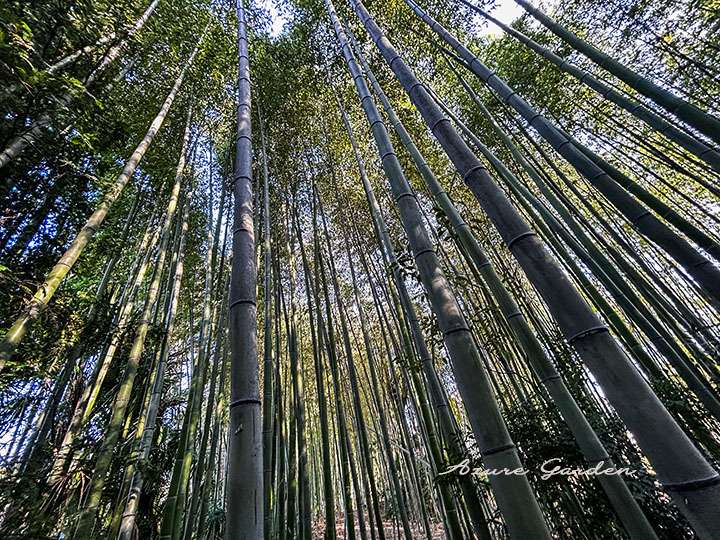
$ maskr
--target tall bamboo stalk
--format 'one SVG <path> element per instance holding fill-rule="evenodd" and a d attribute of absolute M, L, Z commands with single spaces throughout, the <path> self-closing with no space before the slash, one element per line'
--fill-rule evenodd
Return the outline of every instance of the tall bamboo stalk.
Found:
<path fill-rule="evenodd" d="M 272 524 L 272 497 L 273 493 L 271 480 L 272 470 L 273 408 L 273 376 L 272 363 L 273 357 L 271 323 L 272 296 L 271 283 L 271 220 L 270 211 L 268 159 L 263 120 L 258 106 L 259 129 L 260 133 L 263 177 L 263 234 L 264 314 L 263 385 L 263 458 L 265 539 L 269 540 L 273 535 Z"/>
<path fill-rule="evenodd" d="M 342 105 L 338 99 L 338 104 L 356 162 L 373 220 L 373 224 L 381 246 L 381 252 L 391 272 L 398 290 L 402 307 L 410 325 L 414 343 L 429 387 L 434 409 L 442 430 L 446 436 L 447 445 L 451 448 L 451 458 L 460 459 L 465 453 L 461 450 L 456 437 L 455 426 L 446 397 L 442 389 L 424 339 L 408 292 L 405 286 L 395 254 L 377 201 L 366 174 L 364 163 L 358 149 L 349 120 Z M 478 505 L 474 504 L 476 497 L 468 477 L 462 477 L 461 485 L 474 518 L 475 532 L 483 540 L 491 537 L 484 517 Z M 350 260 L 351 270 L 365 348 L 368 359 L 373 357 L 371 341 L 367 329 L 368 325 L 362 305 L 359 301 L 354 266 Z M 450 536 L 459 536 L 457 518 L 451 512 L 453 507 L 447 502 Z M 436 467 L 445 462 L 440 456 L 440 449 L 435 447 L 431 440 L 431 451 L 436 454 Z M 373 467 L 368 467 L 369 475 Z M 439 488 L 444 491 L 444 484 Z"/>
<path fill-rule="evenodd" d="M 600 463 L 603 469 L 614 469 L 615 465 L 580 409 L 531 328 L 517 304 L 503 284 L 488 257 L 474 236 L 471 230 L 432 172 L 397 116 L 367 64 L 363 62 L 364 69 L 384 107 L 401 141 L 405 146 L 433 198 L 445 214 L 462 248 L 461 252 L 467 256 L 476 273 L 484 280 L 533 368 L 565 419 L 589 464 L 593 465 Z M 657 538 L 621 476 L 612 475 L 599 478 L 614 508 L 632 538 Z"/>
<path fill-rule="evenodd" d="M 549 223 L 550 227 L 558 232 L 570 246 L 573 251 L 588 265 L 593 272 L 607 287 L 620 306 L 625 310 L 645 333 L 686 382 L 712 415 L 720 419 L 720 401 L 713 395 L 713 391 L 693 370 L 689 359 L 681 348 L 673 346 L 673 338 L 660 323 L 653 324 L 643 312 L 648 313 L 643 304 L 632 289 L 628 287 L 613 266 L 562 206 L 534 169 L 524 159 L 504 133 L 500 135 L 505 144 L 511 144 L 511 151 L 521 163 L 525 163 L 526 171 L 547 198 L 552 201 L 552 205 L 570 226 L 574 236 L 569 234 L 506 167 L 442 102 L 437 102 L 491 163 L 501 178 L 512 185 L 511 189 L 516 190 L 535 207 Z M 657 376 L 653 361 L 649 359 L 645 353 L 635 350 L 641 357 L 641 363 L 651 375 Z M 489 111 L 480 104 L 485 115 L 489 115 Z M 490 115 L 491 124 L 496 125 Z"/>
<path fill-rule="evenodd" d="M 180 296 L 180 290 L 184 268 L 184 258 L 187 235 L 189 214 L 191 203 L 189 197 L 184 206 L 178 251 L 178 258 L 172 279 L 172 283 L 169 296 L 169 304 L 165 324 L 165 330 L 162 340 L 159 360 L 151 393 L 150 403 L 146 413 L 144 428 L 137 450 L 137 462 L 133 467 L 133 472 L 120 523 L 117 540 L 130 540 L 134 537 L 139 504 L 145 478 L 144 470 L 150 456 L 155 435 L 157 416 L 161 399 L 165 372 L 171 344 L 174 320 Z"/>
<path fill-rule="evenodd" d="M 238 32 L 238 88 L 236 153 L 233 182 L 234 202 L 233 251 L 229 304 L 230 341 L 231 345 L 230 416 L 226 500 L 227 516 L 225 535 L 228 540 L 239 538 L 258 540 L 263 538 L 264 523 L 262 502 L 263 484 L 262 443 L 258 382 L 255 241 L 253 203 L 250 72 L 244 0 L 236 0 Z"/>
<path fill-rule="evenodd" d="M 97 512 L 100 504 L 107 474 L 110 467 L 115 447 L 120 438 L 122 426 L 125 420 L 127 409 L 131 399 L 134 385 L 156 302 L 158 298 L 162 273 L 167 255 L 173 221 L 177 208 L 183 174 L 182 170 L 175 178 L 160 235 L 160 243 L 156 260 L 154 275 L 148 289 L 142 316 L 137 325 L 129 356 L 121 381 L 120 387 L 113 402 L 111 418 L 106 429 L 101 447 L 95 459 L 95 464 L 88 493 L 80 513 L 72 538 L 82 540 L 92 535 Z"/>
<path fill-rule="evenodd" d="M 314 363 L 316 388 L 319 413 L 321 444 L 322 474 L 322 486 L 324 514 L 326 524 L 324 538 L 328 540 L 336 539 L 335 520 L 335 510 L 334 487 L 332 479 L 332 473 L 327 405 L 324 370 L 321 348 L 322 336 L 320 325 L 322 321 L 316 319 L 316 314 L 320 308 L 314 300 L 317 296 L 315 289 L 317 284 L 313 282 L 297 214 L 293 214 L 296 236 L 298 240 L 302 261 L 304 279 Z"/>

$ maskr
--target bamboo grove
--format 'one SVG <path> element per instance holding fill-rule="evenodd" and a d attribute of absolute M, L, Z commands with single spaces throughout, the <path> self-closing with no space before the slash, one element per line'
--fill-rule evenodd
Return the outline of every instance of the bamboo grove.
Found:
<path fill-rule="evenodd" d="M 9 1 L 0 6 L 0 145 L 0 535 L 13 539 L 350 539 L 720 539 L 720 195 L 720 11 L 712 0 L 569 0 L 562 2 L 463 0 L 125 0 Z"/>

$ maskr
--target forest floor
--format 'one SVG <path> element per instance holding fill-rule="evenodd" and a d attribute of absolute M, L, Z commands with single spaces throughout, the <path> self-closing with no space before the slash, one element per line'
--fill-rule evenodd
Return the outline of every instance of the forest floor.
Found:
<path fill-rule="evenodd" d="M 385 535 L 387 540 L 404 539 L 401 528 L 399 518 L 398 521 L 387 520 L 383 522 Z M 338 540 L 346 540 L 347 537 L 344 516 L 338 515 L 336 522 L 336 536 Z M 441 523 L 431 523 L 430 530 L 432 540 L 440 540 L 446 538 Z M 325 525 L 323 521 L 315 522 L 313 530 L 313 538 L 320 539 L 324 538 Z M 425 532 L 421 525 L 416 523 L 413 527 L 411 535 L 414 538 L 423 538 L 427 539 Z M 361 538 L 359 528 L 355 527 L 355 538 Z M 369 522 L 366 516 L 366 523 L 369 527 Z"/>

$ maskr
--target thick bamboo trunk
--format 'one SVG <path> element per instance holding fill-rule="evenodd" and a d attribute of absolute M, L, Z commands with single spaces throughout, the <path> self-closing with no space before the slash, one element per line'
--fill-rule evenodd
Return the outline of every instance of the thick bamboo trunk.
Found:
<path fill-rule="evenodd" d="M 388 100 L 368 66 L 364 63 L 364 68 L 401 141 L 405 146 L 433 198 L 445 214 L 462 248 L 474 270 L 486 283 L 499 307 L 536 374 L 547 390 L 566 421 L 589 464 L 601 463 L 604 470 L 615 467 L 603 446 L 577 404 L 514 300 L 498 276 L 492 264 L 466 223 L 432 172 L 392 108 Z M 600 480 L 613 506 L 632 538 L 656 538 L 655 534 L 621 477 L 616 476 L 601 476 Z"/>
<path fill-rule="evenodd" d="M 497 171 L 500 177 L 504 179 L 540 212 L 552 228 L 562 236 L 576 254 L 589 266 L 591 270 L 607 287 L 618 303 L 639 326 L 676 370 L 713 416 L 720 419 L 720 403 L 706 383 L 692 370 L 690 360 L 682 357 L 686 354 L 681 349 L 675 350 L 673 337 L 659 324 L 653 325 L 640 310 L 645 308 L 630 287 L 624 286 L 624 281 L 602 253 L 559 203 L 552 205 L 572 228 L 574 236 L 569 234 L 536 199 L 490 150 L 440 102 L 438 102 L 445 111 L 461 128 Z M 540 188 L 543 194 L 551 201 L 556 201 L 552 193 L 533 169 L 528 167 L 526 170 Z M 654 370 L 652 360 L 643 360 L 643 365 L 651 375 L 658 376 Z M 515 153 L 522 162 L 526 163 L 520 153 Z M 506 144 L 510 142 L 507 138 L 501 136 Z M 581 242 L 582 246 L 578 245 L 577 239 Z"/>
<path fill-rule="evenodd" d="M 392 261 L 396 260 L 393 253 L 387 254 L 384 250 L 392 250 L 381 215 L 370 186 L 362 159 L 359 154 L 349 121 L 342 105 L 338 99 L 338 104 L 353 150 L 366 195 L 370 204 L 375 229 L 381 237 L 381 252 Z M 462 534 L 457 514 L 457 510 L 452 500 L 448 485 L 440 482 L 439 487 L 440 494 L 447 515 L 446 529 L 451 540 L 462 538 Z M 360 299 L 354 266 L 348 248 L 348 257 L 356 305 L 358 310 L 363 340 L 367 357 L 372 358 L 372 347 L 364 310 Z M 366 455 L 370 455 L 365 425 L 359 400 L 359 391 L 355 389 L 358 385 L 353 362 L 352 367 L 349 371 L 351 385 L 354 389 L 354 397 L 356 394 L 356 419 L 360 433 L 360 441 Z M 430 436 L 430 452 L 433 457 L 437 475 L 444 463 L 440 449 L 440 443 L 435 434 L 433 423 L 427 412 L 423 417 Z M 395 273 L 397 269 L 397 264 L 390 264 L 391 270 Z M 415 377 L 413 372 L 413 384 L 419 384 Z M 372 467 L 368 467 L 368 474 L 372 474 Z M 380 513 L 376 508 L 376 514 L 379 519 Z M 397 279 L 402 279 L 399 275 L 394 274 Z"/>
<path fill-rule="evenodd" d="M 259 540 L 263 538 L 264 521 L 262 500 L 263 486 L 262 442 L 258 374 L 257 341 L 255 240 L 253 208 L 250 73 L 244 0 L 237 0 L 236 6 L 238 23 L 238 99 L 236 153 L 233 183 L 234 199 L 233 254 L 229 304 L 229 315 L 231 354 L 231 386 L 228 462 L 226 493 L 226 516 L 225 535 L 228 540 L 238 539 Z"/>

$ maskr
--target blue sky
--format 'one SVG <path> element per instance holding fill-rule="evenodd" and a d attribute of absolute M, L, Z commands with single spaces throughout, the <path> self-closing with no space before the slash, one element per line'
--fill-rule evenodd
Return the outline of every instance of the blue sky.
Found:
<path fill-rule="evenodd" d="M 495 9 L 489 12 L 502 22 L 506 23 L 510 23 L 521 14 L 522 8 L 513 0 L 499 0 Z M 277 36 L 282 30 L 283 25 L 286 21 L 286 18 L 279 14 L 274 5 L 276 0 L 262 0 L 261 5 L 270 12 L 273 21 L 270 31 L 272 36 Z M 501 31 L 493 25 L 489 24 L 485 26 L 487 35 L 498 35 Z"/>

